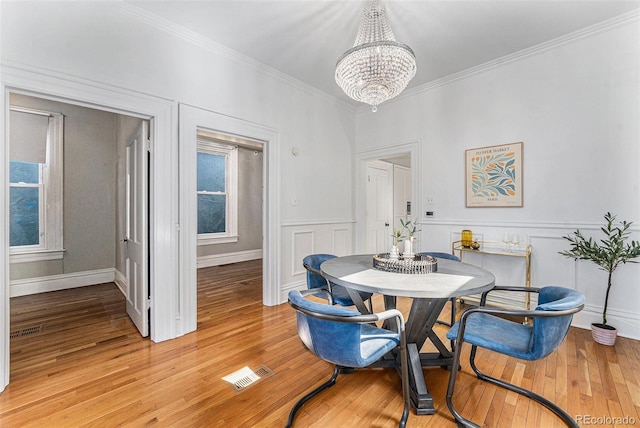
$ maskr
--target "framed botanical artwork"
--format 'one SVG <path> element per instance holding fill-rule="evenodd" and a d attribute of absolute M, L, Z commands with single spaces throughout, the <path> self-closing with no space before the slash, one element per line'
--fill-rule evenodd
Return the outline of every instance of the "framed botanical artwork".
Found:
<path fill-rule="evenodd" d="M 471 149 L 465 150 L 466 168 L 466 207 L 523 207 L 523 165 L 522 160 L 523 142 L 508 144 Z"/>

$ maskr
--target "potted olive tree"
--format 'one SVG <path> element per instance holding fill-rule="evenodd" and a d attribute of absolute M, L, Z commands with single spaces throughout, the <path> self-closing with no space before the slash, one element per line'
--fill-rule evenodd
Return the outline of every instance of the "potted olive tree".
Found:
<path fill-rule="evenodd" d="M 630 233 L 629 229 L 633 222 L 623 221 L 616 226 L 614 222 L 617 217 L 608 212 L 603 216 L 607 224 L 600 229 L 606 237 L 598 242 L 590 238 L 585 238 L 578 229 L 571 235 L 562 237 L 571 243 L 571 248 L 566 251 L 561 251 L 560 254 L 577 260 L 588 260 L 598 265 L 600 269 L 608 272 L 608 278 L 602 317 L 602 323 L 592 323 L 592 332 L 594 340 L 599 343 L 607 345 L 614 345 L 618 329 L 607 324 L 607 311 L 609 295 L 612 285 L 612 274 L 620 264 L 631 263 L 636 263 L 633 259 L 640 256 L 640 242 L 633 240 L 627 242 Z"/>

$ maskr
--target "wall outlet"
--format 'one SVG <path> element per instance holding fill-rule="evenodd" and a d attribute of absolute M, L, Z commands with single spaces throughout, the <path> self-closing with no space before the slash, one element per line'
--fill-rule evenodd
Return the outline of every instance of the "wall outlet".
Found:
<path fill-rule="evenodd" d="M 434 196 L 425 196 L 425 201 L 426 205 L 435 205 L 435 200 Z"/>

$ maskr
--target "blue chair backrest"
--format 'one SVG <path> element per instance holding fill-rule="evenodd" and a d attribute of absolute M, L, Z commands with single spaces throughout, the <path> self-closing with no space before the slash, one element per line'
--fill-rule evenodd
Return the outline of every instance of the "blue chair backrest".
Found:
<path fill-rule="evenodd" d="M 297 311 L 298 334 L 306 347 L 320 358 L 335 364 L 350 367 L 361 367 L 362 363 L 360 341 L 362 324 L 323 320 Z M 298 290 L 291 290 L 289 294 L 289 301 L 299 307 L 317 313 L 346 317 L 361 315 L 358 311 L 317 302 L 304 298 Z"/>
<path fill-rule="evenodd" d="M 570 327 L 573 315 L 571 314 L 566 316 L 554 317 L 546 317 L 534 318 L 533 325 L 533 332 L 531 352 L 531 361 L 545 357 L 555 350 L 564 340 Z M 547 286 L 540 289 L 538 296 L 538 305 L 535 310 L 548 311 L 553 311 L 573 309 L 583 305 L 585 300 L 583 295 L 575 290 L 563 287 L 553 286 Z"/>
<path fill-rule="evenodd" d="M 436 258 L 447 259 L 449 260 L 460 261 L 460 258 L 452 254 L 443 252 L 422 252 L 419 254 L 424 255 L 429 255 Z"/>
<path fill-rule="evenodd" d="M 306 256 L 303 260 L 303 266 L 309 266 L 314 269 L 319 270 L 321 264 L 325 261 L 336 257 L 335 255 L 329 254 L 314 254 Z M 324 277 L 308 270 L 307 271 L 307 289 L 321 288 L 328 289 L 327 281 Z"/>

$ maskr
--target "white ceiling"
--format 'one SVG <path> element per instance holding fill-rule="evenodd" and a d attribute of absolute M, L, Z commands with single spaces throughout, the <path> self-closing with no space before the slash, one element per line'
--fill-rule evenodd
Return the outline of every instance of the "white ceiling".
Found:
<path fill-rule="evenodd" d="M 408 88 L 421 85 L 548 41 L 639 8 L 640 0 L 601 1 L 597 0 L 504 0 L 490 1 L 424 0 L 420 1 L 386 0 L 385 4 L 397 41 L 409 45 L 416 54 L 418 71 Z M 349 101 L 334 81 L 334 65 L 342 53 L 352 46 L 356 36 L 362 10 L 368 2 L 352 0 L 232 0 L 195 1 L 189 0 L 163 0 L 159 1 L 129 1 L 127 2 L 191 30 L 336 97 Z"/>

